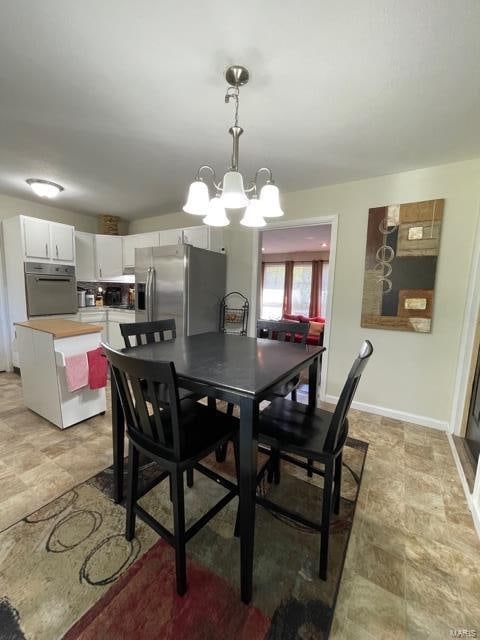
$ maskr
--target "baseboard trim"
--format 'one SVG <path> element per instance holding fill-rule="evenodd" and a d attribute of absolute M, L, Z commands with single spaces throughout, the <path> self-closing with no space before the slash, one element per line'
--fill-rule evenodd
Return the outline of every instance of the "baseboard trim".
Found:
<path fill-rule="evenodd" d="M 404 421 L 422 426 L 428 427 L 443 431 L 449 431 L 449 424 L 447 421 L 443 421 L 426 416 L 419 415 L 379 406 L 357 401 L 353 401 L 352 408 L 382 416 Z M 327 403 L 336 404 L 338 401 L 338 397 L 326 394 L 325 400 Z"/>

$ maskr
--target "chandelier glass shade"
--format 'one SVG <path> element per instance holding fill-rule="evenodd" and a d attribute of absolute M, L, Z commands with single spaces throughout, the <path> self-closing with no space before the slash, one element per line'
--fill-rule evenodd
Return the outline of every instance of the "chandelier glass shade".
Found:
<path fill-rule="evenodd" d="M 227 226 L 230 222 L 226 210 L 234 210 L 245 209 L 241 222 L 244 227 L 263 227 L 266 223 L 264 218 L 284 216 L 280 203 L 279 188 L 274 184 L 271 170 L 265 166 L 257 170 L 253 179 L 245 183 L 243 175 L 238 171 L 239 147 L 239 139 L 243 132 L 238 123 L 239 95 L 240 87 L 248 82 L 250 72 L 244 67 L 237 65 L 228 68 L 225 75 L 229 85 L 225 97 L 226 104 L 233 100 L 235 107 L 235 115 L 234 124 L 229 130 L 233 140 L 233 149 L 230 167 L 221 180 L 217 183 L 214 169 L 208 165 L 200 166 L 194 180 L 190 186 L 186 202 L 182 210 L 187 213 L 204 217 L 203 223 L 213 226 Z"/>
<path fill-rule="evenodd" d="M 56 183 L 47 180 L 30 178 L 26 180 L 26 182 L 37 196 L 51 199 L 56 197 L 60 193 L 65 190 L 62 186 Z"/>

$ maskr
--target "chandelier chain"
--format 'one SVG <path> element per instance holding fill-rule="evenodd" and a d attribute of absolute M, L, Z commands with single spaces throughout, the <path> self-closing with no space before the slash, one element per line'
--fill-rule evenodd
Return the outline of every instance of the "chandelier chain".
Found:
<path fill-rule="evenodd" d="M 225 103 L 229 103 L 232 98 L 235 102 L 234 119 L 234 126 L 237 127 L 239 118 L 239 87 L 229 87 L 226 94 L 225 99 Z"/>

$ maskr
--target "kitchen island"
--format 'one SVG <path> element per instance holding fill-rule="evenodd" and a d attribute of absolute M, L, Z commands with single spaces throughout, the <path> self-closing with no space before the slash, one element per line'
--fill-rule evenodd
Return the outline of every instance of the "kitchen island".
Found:
<path fill-rule="evenodd" d="M 101 326 L 57 318 L 41 318 L 15 323 L 16 345 L 18 350 L 24 400 L 27 407 L 62 429 L 104 412 L 106 408 L 105 388 L 91 389 L 87 386 L 73 392 L 68 391 L 65 374 L 65 357 L 85 353 L 98 347 L 101 341 Z"/>

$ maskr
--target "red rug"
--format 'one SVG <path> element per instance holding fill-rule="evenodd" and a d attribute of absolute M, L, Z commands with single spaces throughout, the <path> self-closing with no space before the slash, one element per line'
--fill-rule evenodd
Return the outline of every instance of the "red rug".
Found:
<path fill-rule="evenodd" d="M 239 592 L 222 579 L 207 569 L 191 561 L 188 564 L 188 579 L 189 589 L 184 597 L 176 596 L 175 585 L 174 551 L 161 539 L 117 581 L 111 588 L 64 636 L 64 640 L 119 640 L 123 639 L 202 640 L 264 640 L 271 623 L 270 619 L 254 607 L 242 604 Z"/>

